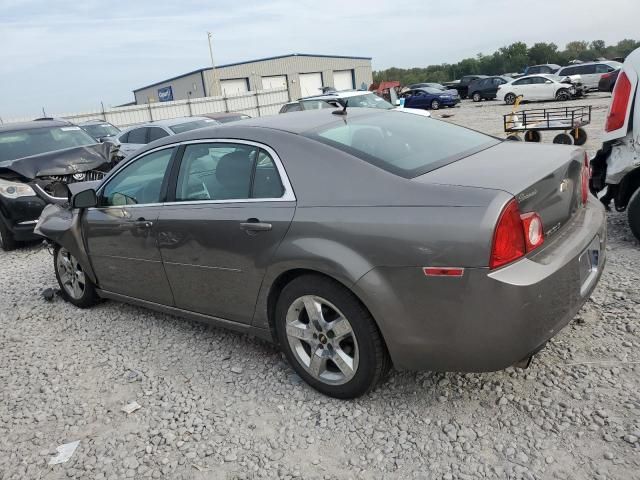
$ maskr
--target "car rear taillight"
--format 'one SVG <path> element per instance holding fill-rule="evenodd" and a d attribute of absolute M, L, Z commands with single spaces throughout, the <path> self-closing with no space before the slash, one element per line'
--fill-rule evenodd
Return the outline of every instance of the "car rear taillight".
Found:
<path fill-rule="evenodd" d="M 629 106 L 629 102 L 631 94 L 632 85 L 628 77 L 624 71 L 620 72 L 613 91 L 613 98 L 606 121 L 605 128 L 605 132 L 611 132 L 619 129 L 623 127 L 625 122 Z"/>
<path fill-rule="evenodd" d="M 539 215 L 533 211 L 521 215 L 519 209 L 517 201 L 513 198 L 504 208 L 498 220 L 494 233 L 489 266 L 491 270 L 512 262 L 522 257 L 527 253 L 536 249 L 544 243 L 544 233 L 542 221 Z"/>
<path fill-rule="evenodd" d="M 589 192 L 589 182 L 591 174 L 590 164 L 587 152 L 585 152 L 584 158 L 581 175 L 581 196 L 582 204 L 585 205 L 587 204 Z"/>

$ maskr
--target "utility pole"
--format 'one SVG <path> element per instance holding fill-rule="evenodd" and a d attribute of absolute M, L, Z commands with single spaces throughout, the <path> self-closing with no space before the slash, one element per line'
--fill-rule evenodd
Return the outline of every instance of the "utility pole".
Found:
<path fill-rule="evenodd" d="M 207 32 L 210 55 L 211 64 L 212 68 L 212 73 L 211 77 L 212 79 L 207 96 L 213 96 L 213 92 L 216 81 L 216 72 L 214 59 L 213 55 L 212 42 L 213 35 L 211 32 Z M 215 92 L 221 94 L 221 90 L 220 92 Z"/>

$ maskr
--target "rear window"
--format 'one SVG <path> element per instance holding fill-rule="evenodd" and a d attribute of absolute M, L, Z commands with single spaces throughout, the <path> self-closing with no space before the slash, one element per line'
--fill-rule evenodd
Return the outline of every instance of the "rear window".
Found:
<path fill-rule="evenodd" d="M 212 119 L 206 120 L 197 120 L 175 125 L 168 127 L 176 134 L 178 134 L 197 129 L 206 127 L 210 127 L 215 125 L 219 123 Z"/>
<path fill-rule="evenodd" d="M 58 150 L 88 145 L 96 144 L 96 140 L 89 135 L 78 126 L 65 126 L 67 127 L 44 128 L 38 128 L 0 133 L 0 161 L 11 160 Z"/>
<path fill-rule="evenodd" d="M 306 132 L 303 135 L 348 153 L 382 169 L 405 178 L 413 178 L 499 143 L 499 141 L 487 135 L 437 120 L 403 112 L 390 112 L 386 114 L 379 114 L 356 117 Z"/>

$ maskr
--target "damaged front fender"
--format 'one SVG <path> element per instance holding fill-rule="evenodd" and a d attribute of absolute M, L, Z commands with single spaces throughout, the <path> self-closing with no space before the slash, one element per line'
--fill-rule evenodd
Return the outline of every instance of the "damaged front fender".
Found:
<path fill-rule="evenodd" d="M 55 204 L 51 204 L 46 206 L 42 212 L 34 230 L 35 233 L 44 237 L 53 243 L 61 246 L 68 250 L 79 262 L 85 274 L 88 275 L 92 282 L 97 283 L 96 277 L 84 246 L 81 223 L 83 210 L 71 209 L 66 206 Z"/>

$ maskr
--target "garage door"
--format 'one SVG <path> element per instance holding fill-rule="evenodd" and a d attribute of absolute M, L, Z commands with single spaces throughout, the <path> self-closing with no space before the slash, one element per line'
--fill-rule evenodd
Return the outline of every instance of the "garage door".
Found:
<path fill-rule="evenodd" d="M 240 78 L 242 79 L 221 80 L 221 88 L 224 96 L 231 95 L 235 95 L 249 91 L 248 86 L 248 82 L 246 78 Z"/>
<path fill-rule="evenodd" d="M 317 95 L 322 93 L 322 75 L 319 71 L 318 73 L 308 73 L 300 74 L 299 78 L 301 93 L 302 97 Z"/>
<path fill-rule="evenodd" d="M 339 91 L 344 90 L 350 90 L 354 88 L 353 81 L 353 70 L 342 70 L 340 71 L 334 71 L 333 74 L 334 84 L 334 88 Z"/>
<path fill-rule="evenodd" d="M 279 89 L 287 87 L 287 77 L 283 75 L 281 76 L 268 76 L 262 77 L 262 86 L 263 90 Z"/>

